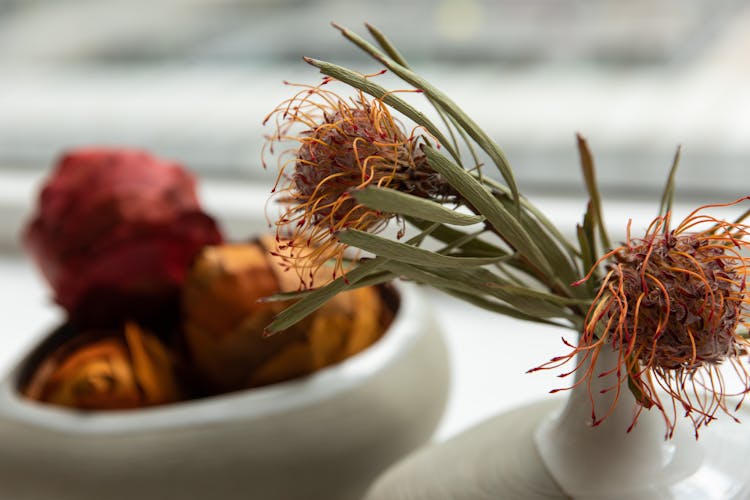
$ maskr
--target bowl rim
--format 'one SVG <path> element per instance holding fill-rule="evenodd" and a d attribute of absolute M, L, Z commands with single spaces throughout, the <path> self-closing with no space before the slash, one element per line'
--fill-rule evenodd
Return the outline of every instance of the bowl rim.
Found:
<path fill-rule="evenodd" d="M 23 397 L 17 389 L 23 367 L 34 346 L 21 357 L 0 384 L 0 419 L 9 419 L 23 424 L 65 433 L 93 435 L 151 431 L 221 424 L 234 421 L 260 419 L 314 405 L 356 388 L 385 370 L 413 345 L 419 337 L 429 332 L 430 319 L 423 294 L 415 284 L 394 281 L 392 285 L 399 299 L 399 306 L 391 324 L 380 339 L 370 347 L 340 362 L 303 377 L 266 386 L 148 408 L 99 412 L 88 412 L 31 401 Z"/>

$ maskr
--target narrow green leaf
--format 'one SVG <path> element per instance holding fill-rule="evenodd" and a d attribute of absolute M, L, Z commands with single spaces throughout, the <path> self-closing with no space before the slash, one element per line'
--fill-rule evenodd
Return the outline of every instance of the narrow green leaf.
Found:
<path fill-rule="evenodd" d="M 507 256 L 483 257 L 453 257 L 444 255 L 362 231 L 352 229 L 339 232 L 335 235 L 339 241 L 372 253 L 380 257 L 411 264 L 450 268 L 470 266 L 479 266 L 496 263 L 505 259 Z"/>
<path fill-rule="evenodd" d="M 351 194 L 357 201 L 372 209 L 392 213 L 419 218 L 426 221 L 464 226 L 482 222 L 485 218 L 480 215 L 467 215 L 445 207 L 431 200 L 404 193 L 394 189 L 375 187 L 369 187 L 351 192 Z"/>
<path fill-rule="evenodd" d="M 578 249 L 569 241 L 567 237 L 562 234 L 555 224 L 550 221 L 543 212 L 542 212 L 526 198 L 521 196 L 520 200 L 522 208 L 526 210 L 557 240 L 558 244 L 568 252 L 572 258 L 580 256 Z M 506 198 L 511 199 L 510 190 L 505 186 L 490 178 L 484 177 L 480 177 L 477 173 L 477 178 L 484 184 L 488 185 L 496 195 L 501 195 Z"/>
<path fill-rule="evenodd" d="M 480 214 L 484 215 L 489 223 L 497 230 L 498 234 L 513 248 L 549 276 L 554 274 L 544 254 L 535 244 L 528 233 L 519 222 L 477 179 L 429 146 L 425 146 L 423 149 L 432 168 L 446 179 L 448 183 L 460 193 Z"/>
<path fill-rule="evenodd" d="M 511 191 L 517 207 L 519 200 L 519 191 L 511 168 L 503 150 L 460 108 L 446 95 L 420 76 L 392 59 L 368 42 L 349 30 L 335 24 L 334 25 L 342 34 L 342 35 L 409 84 L 422 91 L 434 101 L 451 116 L 455 119 L 461 129 L 465 130 L 481 149 L 485 151 L 497 167 Z"/>
<path fill-rule="evenodd" d="M 460 158 L 459 154 L 448 141 L 440 129 L 436 126 L 421 112 L 400 98 L 394 93 L 377 84 L 360 74 L 332 63 L 311 58 L 305 58 L 306 62 L 317 68 L 323 73 L 362 91 L 383 102 L 400 112 L 421 126 L 441 143 L 453 158 Z"/>
<path fill-rule="evenodd" d="M 454 291 L 478 298 L 485 297 L 484 300 L 488 300 L 487 295 L 502 300 L 506 304 L 495 304 L 502 309 L 502 313 L 510 316 L 528 320 L 532 319 L 538 321 L 544 318 L 563 318 L 567 315 L 564 308 L 545 303 L 541 306 L 538 306 L 542 301 L 507 294 L 499 290 L 491 290 L 479 283 L 475 285 L 469 285 L 470 281 L 466 281 L 466 276 L 462 275 L 460 277 L 446 276 L 451 270 L 434 268 L 426 269 L 400 262 L 390 260 L 384 265 L 389 271 L 422 284 L 448 291 Z M 508 302 L 505 298 L 510 298 L 514 302 Z"/>
<path fill-rule="evenodd" d="M 522 203 L 522 207 L 519 217 L 519 222 L 523 226 L 537 246 L 543 249 L 546 257 L 550 263 L 555 272 L 555 276 L 561 278 L 560 286 L 567 289 L 567 285 L 578 278 L 579 272 L 572 257 L 561 248 L 557 241 L 546 229 L 544 225 L 533 215 L 527 211 L 526 207 Z M 502 193 L 494 191 L 497 198 L 508 210 L 513 207 L 511 205 L 512 201 Z"/>
<path fill-rule="evenodd" d="M 443 122 L 449 134 L 455 150 L 460 154 L 460 149 L 453 130 L 456 129 L 469 150 L 474 163 L 478 168 L 480 164 L 478 157 L 473 144 L 468 138 L 465 131 L 461 128 L 453 117 L 447 117 L 444 109 L 429 94 L 425 96 L 433 106 Z M 390 57 L 397 63 L 407 68 L 411 69 L 406 60 L 394 45 L 389 41 L 385 35 L 372 25 L 365 23 L 366 27 L 375 40 L 386 53 Z M 460 158 L 454 158 L 460 166 L 464 166 Z M 481 178 L 481 170 L 478 171 Z"/>
<path fill-rule="evenodd" d="M 363 278 L 359 280 L 348 288 L 350 290 L 366 287 L 373 286 L 377 286 L 386 283 L 391 282 L 399 277 L 394 274 L 385 270 L 384 272 L 373 274 L 367 277 Z"/>
<path fill-rule="evenodd" d="M 663 190 L 658 213 L 659 216 L 665 216 L 671 211 L 672 207 L 675 189 L 675 179 L 681 156 L 681 146 L 678 146 L 676 150 L 670 170 Z M 669 230 L 668 225 L 665 225 L 665 232 Z"/>
<path fill-rule="evenodd" d="M 389 272 L 386 271 L 373 274 L 371 276 L 359 280 L 355 283 L 351 283 L 347 290 L 352 290 L 369 286 L 374 286 L 391 281 L 397 277 Z M 314 292 L 316 290 L 302 290 L 300 291 L 286 292 L 274 294 L 260 299 L 257 301 L 261 303 L 276 302 L 291 300 L 300 299 Z"/>
<path fill-rule="evenodd" d="M 521 320 L 562 327 L 567 328 L 574 328 L 572 324 L 568 324 L 523 313 L 507 305 L 492 299 L 482 296 L 451 289 L 441 288 L 442 291 L 461 300 L 472 304 L 483 309 Z"/>
<path fill-rule="evenodd" d="M 542 317 L 558 317 L 567 318 L 571 316 L 566 304 L 560 303 L 568 300 L 558 296 L 553 302 L 546 299 L 551 296 L 540 291 L 526 288 L 526 293 L 518 293 L 523 288 L 505 282 L 498 276 L 485 269 L 479 268 L 448 269 L 420 266 L 423 270 L 441 278 L 448 283 L 458 282 L 472 284 L 470 288 L 483 292 L 507 303 L 516 309 L 527 314 Z M 454 285 L 447 284 L 442 286 L 455 287 Z M 537 294 L 546 297 L 540 299 Z"/>
<path fill-rule="evenodd" d="M 377 257 L 360 263 L 355 268 L 324 286 L 311 291 L 303 296 L 300 300 L 291 305 L 278 314 L 266 328 L 266 333 L 271 334 L 281 331 L 296 323 L 319 308 L 338 293 L 353 288 L 362 280 L 376 280 L 375 276 L 382 273 L 382 267 L 388 260 L 384 258 Z M 419 234 L 409 239 L 408 244 L 418 244 L 440 224 L 432 224 Z"/>
<path fill-rule="evenodd" d="M 590 269 L 595 263 L 595 258 L 592 249 L 592 244 L 588 236 L 587 232 L 582 225 L 578 224 L 576 227 L 577 236 L 578 238 L 582 253 L 582 261 L 586 269 Z"/>
<path fill-rule="evenodd" d="M 476 236 L 468 240 L 470 233 L 466 233 L 443 225 L 439 225 L 429 236 L 449 245 L 453 245 L 457 242 L 462 243 L 454 248 L 460 248 L 475 256 L 498 256 L 503 255 L 511 258 L 511 254 L 497 246 L 483 240 Z M 418 228 L 423 230 L 430 226 L 430 223 L 422 220 L 407 217 L 408 222 Z"/>
<path fill-rule="evenodd" d="M 487 229 L 483 228 L 472 233 L 468 233 L 461 237 L 448 243 L 448 244 L 437 252 L 446 255 L 450 252 L 451 255 L 460 254 L 465 257 L 477 257 L 464 249 L 464 247 L 479 236 L 485 233 Z M 507 254 L 507 252 L 501 251 L 502 252 L 495 253 L 494 256 L 502 256 L 505 258 L 512 258 L 512 256 Z"/>
<path fill-rule="evenodd" d="M 489 288 L 499 290 L 511 294 L 515 294 L 542 300 L 562 306 L 577 305 L 584 305 L 588 306 L 592 301 L 588 299 L 564 297 L 547 292 L 513 284 L 495 284 L 491 282 L 485 285 Z"/>
<path fill-rule="evenodd" d="M 594 223 L 599 230 L 600 239 L 605 249 L 610 249 L 611 245 L 603 217 L 602 205 L 595 174 L 595 169 L 592 155 L 585 139 L 582 135 L 577 134 L 577 142 L 585 184 L 592 204 L 592 215 Z"/>
<path fill-rule="evenodd" d="M 399 64 L 405 67 L 409 67 L 405 59 L 398 50 L 387 38 L 382 32 L 372 25 L 365 22 L 365 26 L 369 32 L 380 46 L 388 55 L 392 59 Z"/>
<path fill-rule="evenodd" d="M 264 330 L 269 334 L 277 333 L 293 325 L 322 306 L 337 294 L 350 288 L 361 280 L 367 278 L 380 271 L 386 260 L 376 258 L 360 264 L 344 276 L 337 278 L 325 286 L 311 291 L 298 301 L 288 307 L 276 316 L 272 322 Z"/>
<path fill-rule="evenodd" d="M 583 261 L 587 263 L 591 262 L 589 269 L 593 266 L 593 254 L 591 253 L 590 244 L 581 225 L 577 225 L 577 233 L 584 256 L 583 257 Z M 583 283 L 579 284 L 577 288 L 584 288 L 588 296 L 592 296 L 595 295 L 595 279 L 590 279 Z"/>

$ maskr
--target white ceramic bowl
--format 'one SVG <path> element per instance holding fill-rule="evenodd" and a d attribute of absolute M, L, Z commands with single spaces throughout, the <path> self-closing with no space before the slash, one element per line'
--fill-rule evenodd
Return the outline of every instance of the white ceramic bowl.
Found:
<path fill-rule="evenodd" d="M 83 413 L 24 400 L 17 390 L 27 355 L 0 385 L 0 496 L 4 499 L 106 500 L 130 499 L 285 499 L 355 499 L 361 496 L 375 476 L 392 462 L 429 439 L 440 420 L 447 398 L 449 375 L 446 347 L 420 291 L 412 285 L 397 283 L 395 288 L 400 296 L 400 307 L 390 328 L 378 343 L 352 358 L 307 377 L 270 386 L 193 401 L 142 410 Z"/>

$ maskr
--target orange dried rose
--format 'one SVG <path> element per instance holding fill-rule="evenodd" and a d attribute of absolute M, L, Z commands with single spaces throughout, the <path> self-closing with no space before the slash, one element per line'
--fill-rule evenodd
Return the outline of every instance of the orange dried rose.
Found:
<path fill-rule="evenodd" d="M 267 384 L 301 376 L 342 360 L 370 345 L 382 335 L 384 307 L 376 288 L 364 288 L 338 295 L 313 315 L 283 332 L 269 337 L 264 334 L 264 327 L 290 303 L 286 301 L 264 302 L 258 300 L 280 292 L 297 291 L 301 286 L 296 272 L 285 272 L 283 260 L 271 253 L 276 244 L 269 236 L 256 243 L 225 245 L 205 248 L 196 260 L 187 280 L 183 293 L 184 330 L 187 346 L 196 369 L 207 382 L 212 390 L 226 391 Z"/>
<path fill-rule="evenodd" d="M 90 331 L 75 337 L 50 354 L 36 369 L 23 391 L 25 396 L 34 400 L 86 410 L 107 410 L 137 408 L 174 402 L 180 400 L 180 389 L 175 375 L 173 357 L 155 336 L 143 330 L 133 323 L 126 323 L 123 332 Z"/>
<path fill-rule="evenodd" d="M 384 328 L 382 319 L 384 306 L 377 290 L 373 287 L 366 287 L 339 294 L 311 316 L 311 324 L 301 339 L 290 341 L 278 352 L 255 370 L 249 380 L 249 386 L 258 386 L 281 381 L 313 372 L 330 365 L 340 362 L 370 346 L 382 335 Z M 284 331 L 274 336 L 285 336 Z"/>

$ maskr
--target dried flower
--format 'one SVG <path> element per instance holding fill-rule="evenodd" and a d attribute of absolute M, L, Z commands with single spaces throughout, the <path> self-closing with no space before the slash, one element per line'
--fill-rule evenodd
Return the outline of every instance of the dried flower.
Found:
<path fill-rule="evenodd" d="M 332 273 L 334 278 L 344 270 L 343 252 L 347 246 L 333 238 L 334 232 L 345 229 L 356 229 L 377 232 L 384 228 L 389 220 L 397 215 L 370 209 L 353 198 L 350 192 L 369 186 L 388 187 L 426 198 L 447 196 L 446 185 L 428 165 L 426 158 L 418 149 L 425 138 L 414 130 L 408 135 L 380 99 L 369 99 L 361 92 L 348 102 L 331 91 L 321 88 L 331 80 L 326 78 L 321 85 L 314 87 L 303 86 L 303 90 L 279 106 L 265 119 L 264 123 L 275 117 L 276 132 L 268 138 L 271 152 L 275 142 L 295 140 L 299 145 L 282 153 L 279 158 L 279 173 L 274 191 L 280 193 L 280 200 L 287 208 L 277 222 L 279 238 L 282 242 L 277 245 L 277 252 L 286 259 L 294 262 L 293 269 L 299 272 L 302 286 L 310 286 L 318 269 L 331 258 L 335 261 Z"/>
<path fill-rule="evenodd" d="M 739 328 L 746 331 L 749 322 L 747 281 L 750 261 L 743 253 L 750 245 L 742 239 L 748 235 L 748 226 L 740 223 L 729 223 L 703 213 L 704 209 L 724 205 L 711 205 L 695 210 L 672 231 L 669 227 L 669 214 L 654 220 L 643 238 L 631 239 L 602 257 L 606 273 L 586 317 L 582 335 L 577 346 L 568 355 L 553 359 L 546 367 L 555 367 L 577 358 L 576 371 L 586 365 L 586 373 L 575 384 L 585 384 L 590 377 L 614 376 L 611 390 L 619 392 L 622 382 L 627 382 L 639 405 L 631 426 L 635 424 L 643 408 L 656 407 L 664 416 L 669 437 L 673 432 L 678 411 L 692 419 L 696 431 L 713 420 L 717 411 L 733 412 L 727 405 L 726 386 L 721 366 L 725 362 L 732 364 L 742 386 L 737 395 L 745 396 L 750 390 L 750 375 L 740 357 L 748 352 L 749 341 L 738 333 Z M 617 350 L 619 365 L 615 371 L 599 373 L 595 364 L 599 351 L 610 346 Z M 599 425 L 606 415 L 593 415 L 593 425 Z M 659 395 L 660 389 L 666 392 L 668 399 Z"/>
<path fill-rule="evenodd" d="M 137 408 L 169 403 L 179 400 L 180 392 L 174 369 L 174 361 L 164 346 L 154 335 L 141 329 L 134 323 L 127 323 L 122 332 L 104 331 L 88 331 L 78 335 L 54 351 L 38 366 L 24 390 L 24 395 L 33 400 L 85 410 L 107 410 Z"/>
<path fill-rule="evenodd" d="M 23 234 L 24 243 L 54 290 L 56 302 L 65 308 L 75 323 L 116 325 L 125 318 L 144 318 L 154 314 L 165 315 L 165 310 L 174 308 L 189 262 L 203 245 L 220 243 L 222 237 L 214 221 L 202 211 L 196 196 L 194 178 L 180 166 L 134 150 L 93 148 L 72 151 L 62 158 L 41 192 L 37 212 Z"/>
<path fill-rule="evenodd" d="M 375 255 L 347 271 L 347 277 L 313 291 L 278 315 L 267 329 L 273 333 L 312 313 L 329 294 L 356 286 L 358 282 L 399 276 L 426 284 L 485 309 L 516 318 L 573 329 L 582 335 L 580 346 L 538 368 L 555 368 L 575 359 L 585 381 L 594 377 L 596 357 L 604 345 L 613 346 L 619 354 L 619 367 L 595 375 L 615 377 L 610 390 L 620 392 L 627 382 L 639 405 L 638 411 L 651 406 L 662 411 L 671 436 L 677 411 L 685 411 L 697 428 L 711 421 L 719 410 L 732 414 L 727 405 L 728 390 L 718 366 L 729 363 L 743 385 L 736 391 L 741 397 L 750 392 L 749 376 L 739 357 L 746 353 L 747 304 L 746 267 L 747 227 L 741 222 L 750 212 L 732 224 L 695 212 L 674 230 L 669 230 L 668 215 L 672 202 L 679 150 L 669 174 L 656 220 L 642 240 L 629 239 L 622 247 L 612 250 L 603 215 L 592 156 L 583 137 L 578 138 L 584 184 L 590 199 L 573 244 L 542 212 L 520 193 L 504 151 L 449 97 L 411 69 L 405 59 L 381 32 L 367 25 L 375 44 L 337 25 L 343 36 L 425 97 L 443 121 L 441 128 L 394 92 L 353 71 L 323 60 L 304 59 L 329 78 L 342 82 L 405 115 L 442 147 L 442 152 L 424 140 L 418 146 L 428 165 L 417 170 L 437 174 L 437 191 L 425 190 L 426 199 L 404 195 L 408 188 L 394 183 L 395 190 L 369 190 L 352 194 L 372 210 L 388 206 L 388 217 L 403 216 L 413 234 L 405 243 L 371 233 L 369 226 L 339 224 L 329 211 L 344 200 L 336 189 L 338 171 L 323 169 L 324 181 L 314 177 L 307 195 L 299 193 L 294 176 L 285 177 L 284 169 L 291 160 L 294 166 L 320 163 L 317 149 L 339 151 L 344 134 L 315 131 L 337 119 L 338 97 L 323 93 L 325 105 L 311 105 L 308 96 L 321 94 L 318 86 L 304 91 L 276 110 L 280 130 L 275 139 L 285 137 L 289 123 L 302 122 L 310 131 L 296 139 L 311 141 L 307 149 L 294 150 L 290 161 L 280 163 L 283 179 L 289 180 L 290 200 L 300 199 L 278 222 L 297 224 L 295 240 L 301 240 L 302 228 L 314 227 L 312 243 L 334 246 L 326 229 L 336 231 L 335 239 Z M 311 268 L 303 252 L 287 252 L 288 264 L 303 270 Z M 480 168 L 479 152 L 496 168 L 503 181 L 494 180 Z M 460 218 L 455 212 L 456 204 L 468 209 L 474 215 Z M 421 246 L 427 240 L 438 247 L 433 250 Z M 452 207 L 440 206 L 443 201 L 457 202 Z M 665 390 L 668 397 L 660 397 L 656 390 Z M 594 416 L 596 424 L 608 415 Z M 311 176 L 305 170 L 300 183 Z M 591 269 L 585 280 L 579 278 Z"/>
<path fill-rule="evenodd" d="M 273 317 L 289 305 L 290 301 L 260 301 L 265 297 L 281 292 L 293 291 L 299 289 L 299 280 L 294 273 L 284 272 L 280 258 L 271 255 L 269 249 L 276 243 L 273 237 L 266 237 L 259 243 L 225 245 L 205 248 L 196 260 L 186 283 L 183 294 L 184 326 L 186 342 L 195 368 L 208 383 L 208 392 L 234 390 L 281 381 L 309 373 L 350 356 L 373 343 L 385 330 L 382 320 L 383 307 L 377 291 L 369 287 L 337 295 L 314 315 L 283 332 L 269 337 L 263 330 Z"/>

